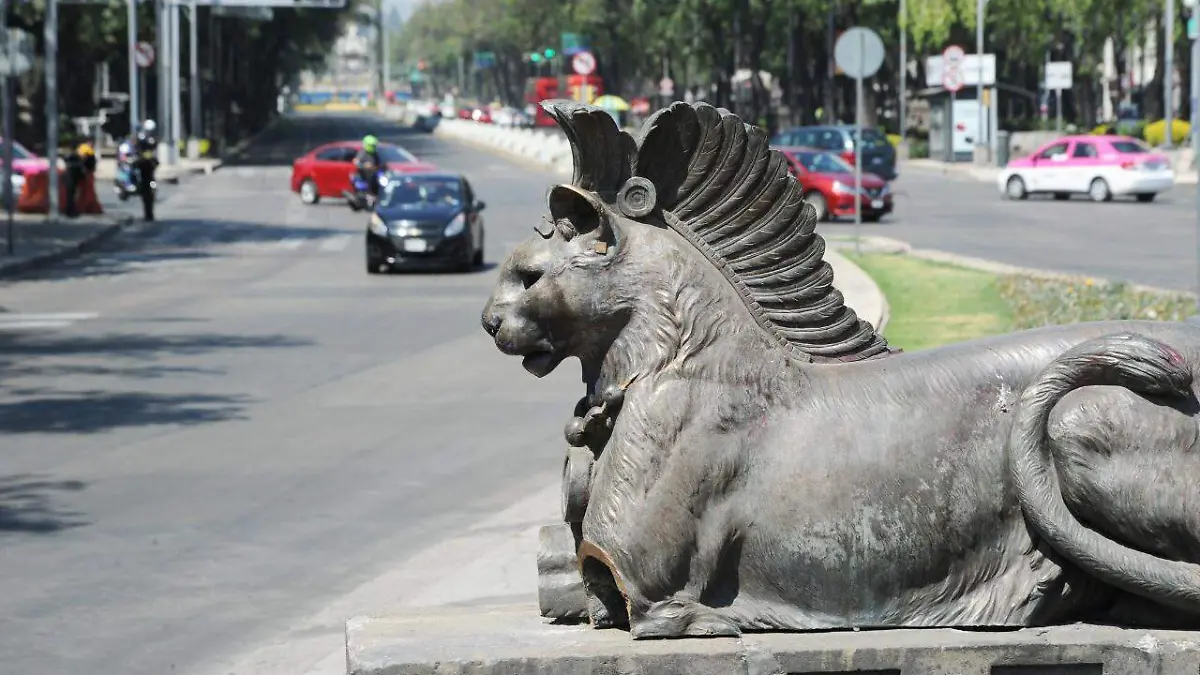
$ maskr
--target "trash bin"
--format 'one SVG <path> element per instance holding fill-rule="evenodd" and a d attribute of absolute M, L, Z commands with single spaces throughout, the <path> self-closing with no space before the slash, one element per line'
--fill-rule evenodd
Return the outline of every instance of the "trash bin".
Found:
<path fill-rule="evenodd" d="M 998 167 L 1002 168 L 1006 166 L 1010 155 L 1010 132 L 1000 129 L 997 133 L 997 139 L 996 163 Z"/>

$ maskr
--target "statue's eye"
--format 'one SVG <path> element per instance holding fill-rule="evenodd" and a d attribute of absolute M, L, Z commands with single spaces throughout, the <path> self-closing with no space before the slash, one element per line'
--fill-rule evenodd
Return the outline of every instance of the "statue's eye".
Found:
<path fill-rule="evenodd" d="M 537 283 L 543 277 L 543 272 L 539 270 L 523 268 L 519 268 L 516 273 L 520 279 L 524 289 L 528 289 Z"/>

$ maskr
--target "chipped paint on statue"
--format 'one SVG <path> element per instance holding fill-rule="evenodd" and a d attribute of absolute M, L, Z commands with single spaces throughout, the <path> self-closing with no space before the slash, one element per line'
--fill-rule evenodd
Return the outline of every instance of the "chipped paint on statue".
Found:
<path fill-rule="evenodd" d="M 1200 465 L 1194 373 L 1200 361 L 1200 328 L 1180 323 L 1112 322 L 1045 328 L 911 353 L 899 353 L 843 303 L 802 191 L 762 131 L 711 105 L 677 103 L 655 114 L 636 138 L 618 129 L 603 109 L 559 100 L 545 104 L 572 143 L 574 179 L 550 191 L 548 222 L 507 257 L 481 320 L 498 347 L 540 378 L 571 356 L 580 360 L 586 392 L 566 430 L 573 460 L 564 469 L 564 517 L 571 529 L 569 558 L 581 571 L 588 606 L 566 611 L 600 626 L 628 626 L 635 638 L 738 634 L 743 631 L 905 626 L 1022 626 L 1092 620 L 1144 626 L 1191 627 L 1200 615 Z"/>

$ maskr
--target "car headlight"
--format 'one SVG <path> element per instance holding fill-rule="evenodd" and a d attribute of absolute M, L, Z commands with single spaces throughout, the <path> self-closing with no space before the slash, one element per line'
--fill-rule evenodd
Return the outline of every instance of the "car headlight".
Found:
<path fill-rule="evenodd" d="M 465 213 L 458 213 L 447 225 L 444 230 L 444 236 L 451 237 L 461 234 L 465 228 Z"/>
<path fill-rule="evenodd" d="M 834 181 L 831 188 L 833 192 L 841 194 L 852 194 L 854 191 L 853 187 L 842 183 L 839 181 Z"/>
<path fill-rule="evenodd" d="M 377 213 L 373 213 L 370 218 L 369 223 L 369 229 L 371 232 L 380 236 L 387 236 L 388 232 L 388 227 L 386 223 Z"/>
<path fill-rule="evenodd" d="M 880 192 L 880 196 L 884 196 L 890 194 L 890 187 L 889 185 L 885 183 L 885 185 L 881 188 Z"/>

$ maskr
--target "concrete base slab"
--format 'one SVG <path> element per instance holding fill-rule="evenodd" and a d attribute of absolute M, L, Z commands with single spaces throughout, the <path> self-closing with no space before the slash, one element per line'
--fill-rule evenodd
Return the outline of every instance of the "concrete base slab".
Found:
<path fill-rule="evenodd" d="M 553 625 L 540 618 L 535 603 L 524 605 L 422 609 L 403 615 L 377 618 L 359 617 L 347 621 L 347 671 L 349 675 L 548 675 L 552 674 L 691 675 L 816 675 L 821 674 L 944 675 L 1194 675 L 1200 671 L 1200 632 L 1148 631 L 1086 625 L 1004 631 L 975 631 L 944 629 L 910 629 L 808 633 L 753 634 L 735 638 L 634 641 L 625 630 L 598 630 L 585 625 Z"/>
<path fill-rule="evenodd" d="M 689 675 L 809 675 L 826 674 L 925 675 L 1194 675 L 1200 671 L 1200 633 L 1176 631 L 1136 631 L 1132 629 L 1082 625 L 1002 631 L 957 631 L 953 629 L 898 629 L 813 633 L 763 633 L 734 638 L 666 640 L 632 640 L 626 631 L 602 631 L 585 625 L 567 626 L 553 625 L 540 618 L 533 602 L 489 607 L 424 609 L 389 617 L 355 617 L 346 624 L 347 674 L 352 675 L 548 675 L 552 674 Z"/>

